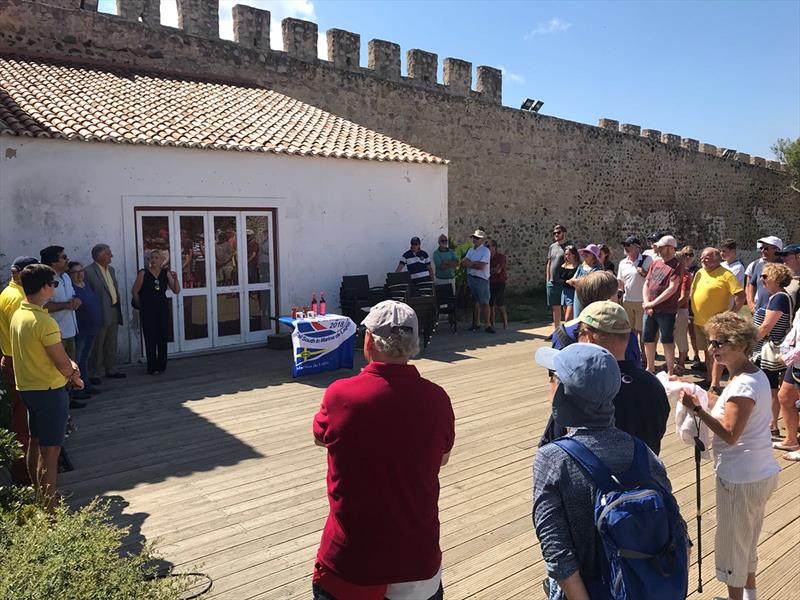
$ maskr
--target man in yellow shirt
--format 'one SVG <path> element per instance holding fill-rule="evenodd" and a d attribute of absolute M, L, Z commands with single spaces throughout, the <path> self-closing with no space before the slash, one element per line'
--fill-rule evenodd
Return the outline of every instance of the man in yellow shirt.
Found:
<path fill-rule="evenodd" d="M 35 488 L 42 492 L 51 511 L 56 503 L 56 491 L 58 458 L 64 440 L 69 410 L 69 398 L 66 388 L 67 383 L 80 390 L 83 385 L 77 365 L 67 355 L 61 342 L 61 334 L 58 324 L 42 307 L 51 297 L 59 282 L 53 269 L 45 265 L 36 264 L 25 267 L 20 274 L 20 280 L 26 297 L 12 317 L 10 325 L 10 340 L 16 386 L 28 411 L 30 438 L 26 456 L 29 473 Z"/>
<path fill-rule="evenodd" d="M 716 365 L 712 355 L 708 350 L 708 340 L 703 327 L 712 316 L 730 310 L 738 312 L 746 302 L 745 291 L 736 276 L 729 270 L 721 266 L 722 259 L 719 249 L 708 247 L 703 250 L 700 256 L 701 268 L 694 276 L 691 291 L 691 306 L 694 317 L 694 324 L 697 343 L 697 347 L 704 349 L 705 361 L 711 391 L 717 394 L 721 393 L 720 382 L 723 370 L 721 366 Z"/>
<path fill-rule="evenodd" d="M 26 266 L 40 262 L 34 257 L 20 256 L 15 259 L 11 266 L 11 275 L 12 279 L 0 295 L 0 355 L 0 373 L 2 373 L 2 380 L 9 393 L 9 403 L 11 407 L 11 430 L 23 448 L 27 448 L 29 437 L 27 419 L 27 411 L 16 388 L 10 338 L 10 322 L 13 315 L 25 299 L 25 295 L 19 279 L 20 273 Z M 12 480 L 16 483 L 26 485 L 31 483 L 24 460 L 20 459 L 13 464 L 11 470 Z"/>

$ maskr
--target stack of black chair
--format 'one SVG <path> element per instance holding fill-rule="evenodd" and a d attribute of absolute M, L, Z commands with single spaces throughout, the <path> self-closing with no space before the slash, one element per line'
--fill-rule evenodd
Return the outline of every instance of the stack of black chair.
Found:
<path fill-rule="evenodd" d="M 438 315 L 444 314 L 448 315 L 448 321 L 452 331 L 457 333 L 457 308 L 455 295 L 450 284 L 435 285 L 438 312 L 437 319 L 438 322 Z"/>
<path fill-rule="evenodd" d="M 362 309 L 370 307 L 380 302 L 384 299 L 384 287 L 370 287 L 367 275 L 357 275 L 349 276 L 343 276 L 340 288 L 340 304 L 342 315 L 350 318 L 356 323 L 360 323 L 363 319 L 367 312 Z"/>

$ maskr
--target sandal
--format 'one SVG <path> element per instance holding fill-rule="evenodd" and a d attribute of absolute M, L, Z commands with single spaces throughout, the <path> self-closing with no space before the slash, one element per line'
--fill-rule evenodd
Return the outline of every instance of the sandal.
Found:
<path fill-rule="evenodd" d="M 775 428 L 777 429 L 771 429 L 770 432 L 772 437 L 775 438 L 779 438 L 781 437 L 781 433 L 779 428 Z"/>
<path fill-rule="evenodd" d="M 800 451 L 793 451 L 787 453 L 783 455 L 783 459 L 790 461 L 799 462 L 800 462 Z"/>
<path fill-rule="evenodd" d="M 776 450 L 780 450 L 787 451 L 791 452 L 800 449 L 800 444 L 792 445 L 791 446 L 783 444 L 782 442 L 776 441 L 772 441 L 772 448 Z"/>

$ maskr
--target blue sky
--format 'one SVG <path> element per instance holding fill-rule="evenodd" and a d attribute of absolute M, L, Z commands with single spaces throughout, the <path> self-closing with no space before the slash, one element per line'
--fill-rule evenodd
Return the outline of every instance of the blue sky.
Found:
<path fill-rule="evenodd" d="M 272 46 L 280 50 L 280 18 L 291 16 L 317 21 L 320 31 L 320 54 L 325 57 L 324 30 L 335 27 L 362 34 L 362 65 L 366 65 L 367 40 L 378 38 L 400 43 L 403 53 L 413 47 L 438 53 L 440 68 L 444 57 L 462 58 L 476 65 L 503 67 L 503 104 L 518 107 L 525 96 L 545 101 L 541 113 L 594 125 L 602 116 L 773 159 L 769 146 L 779 137 L 800 137 L 800 5 L 799 1 L 589 2 L 479 2 L 292 0 L 220 0 L 221 37 L 232 38 L 230 10 L 235 3 L 249 4 L 272 11 Z M 176 25 L 175 0 L 162 0 L 162 23 Z M 101 11 L 114 12 L 114 0 L 100 0 Z"/>

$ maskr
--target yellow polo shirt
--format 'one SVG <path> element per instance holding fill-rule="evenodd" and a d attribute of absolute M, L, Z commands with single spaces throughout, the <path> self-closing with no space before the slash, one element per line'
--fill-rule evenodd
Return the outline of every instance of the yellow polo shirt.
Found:
<path fill-rule="evenodd" d="M 10 322 L 13 315 L 25 299 L 25 295 L 22 286 L 12 280 L 4 290 L 0 294 L 0 352 L 6 356 L 11 356 Z"/>
<path fill-rule="evenodd" d="M 694 317 L 694 325 L 703 326 L 712 316 L 729 310 L 731 297 L 743 290 L 737 278 L 731 271 L 721 266 L 710 272 L 703 268 L 699 269 L 695 275 L 692 283 L 691 298 L 691 304 Z"/>
<path fill-rule="evenodd" d="M 11 319 L 10 332 L 12 355 L 14 362 L 16 386 L 19 391 L 36 391 L 61 388 L 66 385 L 68 379 L 58 371 L 46 351 L 46 347 L 61 343 L 61 334 L 57 322 L 42 307 L 23 301 Z"/>
<path fill-rule="evenodd" d="M 113 305 L 117 304 L 118 300 L 116 289 L 112 278 L 109 269 L 98 264 L 99 268 L 110 294 L 111 300 L 111 304 Z"/>

